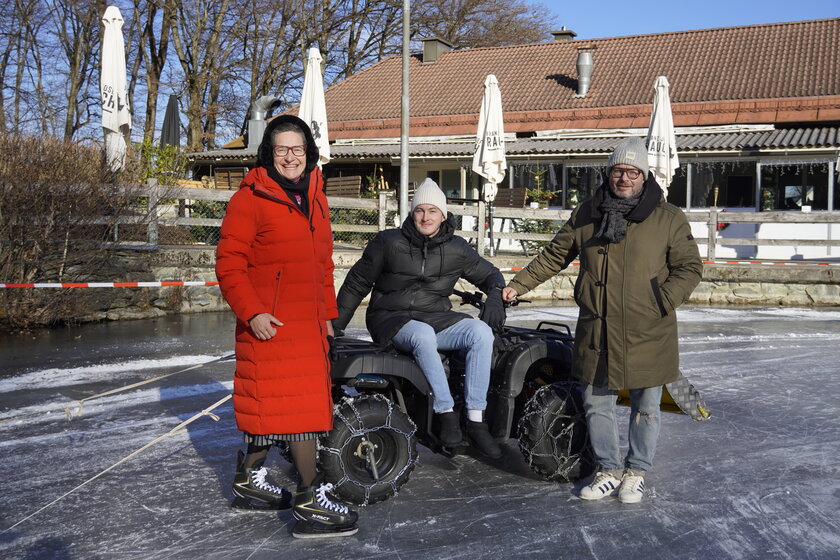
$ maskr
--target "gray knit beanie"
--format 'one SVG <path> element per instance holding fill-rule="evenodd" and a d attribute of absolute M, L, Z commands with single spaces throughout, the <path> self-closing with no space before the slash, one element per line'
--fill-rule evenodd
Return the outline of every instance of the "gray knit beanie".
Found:
<path fill-rule="evenodd" d="M 620 142 L 609 157 L 607 169 L 611 170 L 615 165 L 624 164 L 632 166 L 641 170 L 645 179 L 647 178 L 649 170 L 648 159 L 648 151 L 644 141 L 638 137 L 628 137 Z"/>
<path fill-rule="evenodd" d="M 411 205 L 412 211 L 420 204 L 430 204 L 436 206 L 443 214 L 445 218 L 448 214 L 445 194 L 432 179 L 426 178 L 415 191 Z"/>

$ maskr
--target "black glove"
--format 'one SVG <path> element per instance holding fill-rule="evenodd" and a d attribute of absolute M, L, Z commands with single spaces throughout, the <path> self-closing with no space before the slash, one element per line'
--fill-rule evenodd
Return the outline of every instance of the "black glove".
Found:
<path fill-rule="evenodd" d="M 479 315 L 479 319 L 485 322 L 495 332 L 500 333 L 504 325 L 506 316 L 500 288 L 496 287 L 491 290 L 483 304 L 482 308 Z"/>
<path fill-rule="evenodd" d="M 327 339 L 329 348 L 328 352 L 328 356 L 331 362 L 336 362 L 338 359 L 338 352 L 335 341 L 335 337 L 327 334 Z"/>

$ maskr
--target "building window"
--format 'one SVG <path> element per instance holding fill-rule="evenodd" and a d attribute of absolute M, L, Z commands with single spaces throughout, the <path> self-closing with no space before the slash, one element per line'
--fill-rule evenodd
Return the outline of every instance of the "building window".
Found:
<path fill-rule="evenodd" d="M 761 210 L 767 211 L 780 210 L 800 210 L 802 206 L 810 206 L 814 210 L 828 210 L 828 163 L 816 163 L 784 164 L 762 164 Z"/>
<path fill-rule="evenodd" d="M 675 173 L 668 188 L 667 201 L 681 208 L 686 208 L 687 196 L 687 176 L 684 164 L 675 170 Z"/>
<path fill-rule="evenodd" d="M 440 172 L 440 181 L 439 186 L 447 196 L 451 198 L 453 197 L 457 198 L 461 197 L 461 176 L 460 169 L 442 169 Z"/>
<path fill-rule="evenodd" d="M 736 208 L 755 208 L 755 185 L 756 175 L 754 162 L 716 161 L 718 162 L 692 162 L 691 208 L 723 207 Z"/>
<path fill-rule="evenodd" d="M 216 168 L 214 172 L 215 188 L 220 189 L 231 189 L 238 188 L 248 171 L 248 168 L 244 167 L 224 167 L 220 168 Z"/>
<path fill-rule="evenodd" d="M 840 210 L 840 165 L 836 164 L 834 166 L 834 182 L 832 204 L 830 210 L 835 211 Z"/>
<path fill-rule="evenodd" d="M 568 167 L 568 180 L 564 208 L 569 209 L 573 209 L 584 200 L 592 195 L 603 182 L 605 178 L 603 174 L 604 169 L 604 165 L 592 166 Z"/>
<path fill-rule="evenodd" d="M 562 203 L 562 164 L 546 163 L 539 163 L 535 164 L 520 164 L 512 166 L 509 170 L 512 187 L 523 187 L 529 190 L 529 198 L 547 201 L 552 205 L 558 205 Z"/>

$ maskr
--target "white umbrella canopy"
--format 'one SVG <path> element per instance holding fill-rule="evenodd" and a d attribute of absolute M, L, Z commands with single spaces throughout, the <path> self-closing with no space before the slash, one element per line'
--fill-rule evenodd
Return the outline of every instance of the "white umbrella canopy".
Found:
<path fill-rule="evenodd" d="M 126 84 L 126 67 L 124 42 L 122 30 L 123 19 L 118 8 L 114 6 L 108 6 L 103 16 L 104 32 L 102 45 L 100 85 L 102 104 L 102 122 L 105 138 L 105 158 L 112 170 L 117 171 L 123 168 L 126 149 L 126 139 L 130 131 L 131 119 Z"/>
<path fill-rule="evenodd" d="M 484 93 L 481 104 L 472 169 L 473 171 L 486 179 L 483 196 L 486 202 L 492 202 L 495 198 L 498 188 L 498 184 L 504 179 L 507 166 L 505 154 L 503 117 L 502 103 L 498 80 L 495 75 L 489 74 L 486 78 L 484 84 Z"/>
<path fill-rule="evenodd" d="M 649 167 L 655 178 L 662 188 L 667 199 L 668 187 L 679 164 L 669 92 L 669 82 L 665 76 L 659 76 L 656 81 L 654 87 L 655 92 L 651 117 L 647 139 Z"/>
<path fill-rule="evenodd" d="M 331 160 L 328 134 L 327 117 L 321 69 L 322 56 L 317 48 L 310 48 L 304 76 L 304 85 L 299 110 L 299 117 L 310 126 L 315 142 L 319 150 L 319 167 Z"/>

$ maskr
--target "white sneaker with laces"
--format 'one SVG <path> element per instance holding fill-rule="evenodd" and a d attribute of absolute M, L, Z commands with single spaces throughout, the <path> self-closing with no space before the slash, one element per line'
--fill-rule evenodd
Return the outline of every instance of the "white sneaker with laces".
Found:
<path fill-rule="evenodd" d="M 618 479 L 609 472 L 605 471 L 598 471 L 591 484 L 581 489 L 580 498 L 586 500 L 598 500 L 608 496 L 614 495 L 618 490 L 621 483 Z"/>
<path fill-rule="evenodd" d="M 645 488 L 644 471 L 634 471 L 631 469 L 626 469 L 622 477 L 619 493 L 619 501 L 623 503 L 637 503 L 641 501 L 643 497 Z"/>

